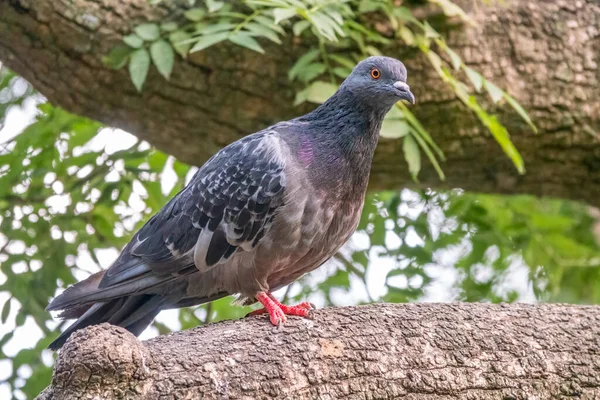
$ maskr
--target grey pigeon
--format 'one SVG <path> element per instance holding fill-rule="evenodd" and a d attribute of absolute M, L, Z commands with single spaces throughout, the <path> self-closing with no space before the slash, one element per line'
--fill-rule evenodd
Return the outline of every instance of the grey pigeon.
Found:
<path fill-rule="evenodd" d="M 293 306 L 281 305 L 271 294 L 321 265 L 336 253 L 356 229 L 362 210 L 373 156 L 384 116 L 397 101 L 403 99 L 414 103 L 414 97 L 406 83 L 406 69 L 400 61 L 387 57 L 370 57 L 359 63 L 333 96 L 312 112 L 287 122 L 281 122 L 234 142 L 217 153 L 200 168 L 186 187 L 173 198 L 139 230 L 110 267 L 70 287 L 51 302 L 47 310 L 62 310 L 61 318 L 79 318 L 50 345 L 50 349 L 59 349 L 73 332 L 88 326 L 105 322 L 120 326 L 139 336 L 161 310 L 197 305 L 237 293 L 245 305 L 260 301 L 274 326 L 285 322 L 287 315 L 309 316 L 312 307 L 308 302 Z"/>

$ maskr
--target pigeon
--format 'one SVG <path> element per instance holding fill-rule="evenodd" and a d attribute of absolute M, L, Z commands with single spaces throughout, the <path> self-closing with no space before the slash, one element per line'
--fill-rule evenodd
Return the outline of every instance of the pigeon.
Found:
<path fill-rule="evenodd" d="M 123 327 L 137 336 L 149 325 L 161 310 L 199 305 L 230 295 L 237 295 L 242 304 L 262 303 L 263 308 L 251 314 L 268 313 L 271 324 L 278 326 L 286 321 L 286 316 L 310 317 L 313 305 L 307 302 L 292 306 L 281 304 L 271 293 L 293 282 L 302 275 L 315 269 L 332 257 L 349 238 L 357 227 L 363 206 L 374 152 L 384 117 L 396 102 L 405 100 L 414 104 L 415 98 L 406 82 L 407 72 L 405 66 L 394 58 L 380 56 L 367 58 L 357 64 L 332 97 L 306 115 L 274 125 L 236 141 L 219 151 L 198 170 L 188 184 L 176 195 L 136 233 L 111 266 L 68 288 L 50 302 L 47 311 L 62 310 L 61 319 L 76 319 L 48 348 L 60 349 L 73 332 L 88 326 L 106 322 Z"/>

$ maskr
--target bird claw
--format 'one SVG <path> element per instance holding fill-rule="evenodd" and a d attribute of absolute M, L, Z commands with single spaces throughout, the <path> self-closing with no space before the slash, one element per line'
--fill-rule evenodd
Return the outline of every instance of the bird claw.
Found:
<path fill-rule="evenodd" d="M 286 322 L 287 318 L 283 310 L 281 309 L 274 309 L 269 313 L 270 315 L 270 321 L 273 325 L 278 327 L 282 325 Z"/>
<path fill-rule="evenodd" d="M 314 304 L 309 302 L 303 302 L 297 305 L 289 306 L 279 303 L 270 293 L 260 292 L 256 297 L 259 302 L 265 307 L 251 312 L 245 316 L 262 315 L 260 314 L 268 313 L 270 317 L 270 322 L 275 326 L 277 331 L 280 331 L 287 319 L 286 315 L 297 316 L 312 319 L 313 317 L 313 312 L 316 308 Z"/>
<path fill-rule="evenodd" d="M 316 308 L 316 307 L 313 303 L 305 301 L 294 306 L 288 306 L 291 307 L 295 307 L 304 308 L 310 310 L 315 310 Z"/>
<path fill-rule="evenodd" d="M 305 317 L 305 318 L 313 320 L 314 318 L 314 310 L 316 309 L 310 309 Z"/>
<path fill-rule="evenodd" d="M 273 327 L 273 332 L 276 333 L 283 331 L 284 327 L 284 323 L 282 321 L 278 321 L 278 322 L 274 328 Z"/>

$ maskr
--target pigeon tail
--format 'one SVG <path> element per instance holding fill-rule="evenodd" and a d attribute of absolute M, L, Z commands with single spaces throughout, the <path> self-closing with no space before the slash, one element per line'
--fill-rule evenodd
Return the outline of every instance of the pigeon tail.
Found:
<path fill-rule="evenodd" d="M 159 295 L 133 295 L 100 303 L 96 303 L 89 306 L 86 311 L 82 313 L 76 321 L 71 325 L 54 341 L 48 347 L 49 349 L 56 350 L 60 349 L 74 332 L 80 329 L 105 322 L 125 328 L 132 333 L 137 336 L 149 325 L 160 311 L 165 299 L 165 298 Z M 61 316 L 73 317 L 73 310 L 69 310 Z M 79 310 L 84 310 L 86 307 L 80 307 Z"/>

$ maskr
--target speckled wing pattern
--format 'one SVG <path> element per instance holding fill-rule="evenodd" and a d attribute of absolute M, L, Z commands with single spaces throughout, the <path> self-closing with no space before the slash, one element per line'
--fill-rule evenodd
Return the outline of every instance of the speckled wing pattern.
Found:
<path fill-rule="evenodd" d="M 279 139 L 274 132 L 259 132 L 234 143 L 220 151 L 199 170 L 185 188 L 143 226 L 113 265 L 107 271 L 100 285 L 101 288 L 148 274 L 163 276 L 180 275 L 198 270 L 205 271 L 228 260 L 236 251 L 252 251 L 269 229 L 278 209 L 283 203 L 285 187 L 284 166 L 278 152 Z"/>

